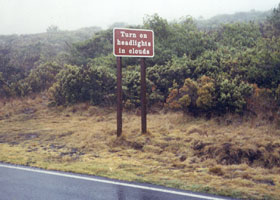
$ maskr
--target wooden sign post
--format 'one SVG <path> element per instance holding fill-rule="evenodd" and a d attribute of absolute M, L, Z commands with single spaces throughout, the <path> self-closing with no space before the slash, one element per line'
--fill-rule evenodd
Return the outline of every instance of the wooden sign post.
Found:
<path fill-rule="evenodd" d="M 142 133 L 147 133 L 147 119 L 146 117 L 147 113 L 147 109 L 146 92 L 146 69 L 145 58 L 141 58 L 141 121 Z"/>
<path fill-rule="evenodd" d="M 121 57 L 141 57 L 141 130 L 143 134 L 147 132 L 147 115 L 146 84 L 146 70 L 145 57 L 154 57 L 154 34 L 152 30 L 134 29 L 115 28 L 113 31 L 113 53 L 117 58 L 117 137 L 121 136 L 122 132 L 122 79 L 121 81 L 122 73 L 122 64 Z"/>
<path fill-rule="evenodd" d="M 121 136 L 122 132 L 122 59 L 121 57 L 117 57 L 117 137 Z"/>

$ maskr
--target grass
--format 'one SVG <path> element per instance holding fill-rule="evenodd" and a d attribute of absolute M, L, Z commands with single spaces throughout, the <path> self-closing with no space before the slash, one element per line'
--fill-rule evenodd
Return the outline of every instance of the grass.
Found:
<path fill-rule="evenodd" d="M 263 123 L 260 127 L 251 124 L 260 124 L 244 118 L 240 122 L 240 117 L 232 116 L 226 116 L 209 120 L 187 116 L 181 113 L 165 112 L 148 113 L 148 128 L 149 134 L 144 135 L 140 133 L 141 118 L 137 113 L 125 112 L 123 116 L 123 134 L 120 138 L 116 138 L 116 116 L 115 109 L 94 107 L 87 104 L 79 104 L 69 107 L 57 107 L 49 108 L 47 100 L 39 96 L 33 98 L 19 99 L 7 102 L 0 101 L 0 161 L 49 169 L 96 175 L 122 180 L 152 183 L 186 190 L 199 191 L 246 199 L 280 199 L 280 132 L 273 124 Z"/>

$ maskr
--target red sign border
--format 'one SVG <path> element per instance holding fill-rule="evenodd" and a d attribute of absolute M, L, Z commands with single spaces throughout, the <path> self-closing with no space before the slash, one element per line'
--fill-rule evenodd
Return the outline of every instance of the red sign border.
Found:
<path fill-rule="evenodd" d="M 138 29 L 122 28 L 114 28 L 113 31 L 113 55 L 116 57 L 143 57 L 141 58 L 146 57 L 150 57 L 150 58 L 154 57 L 154 32 L 153 30 L 143 29 Z M 141 56 L 135 55 L 116 55 L 115 52 L 115 29 L 129 30 L 140 31 L 148 31 L 152 32 L 152 36 L 153 48 L 152 56 L 142 55 L 143 56 L 139 55 Z"/>

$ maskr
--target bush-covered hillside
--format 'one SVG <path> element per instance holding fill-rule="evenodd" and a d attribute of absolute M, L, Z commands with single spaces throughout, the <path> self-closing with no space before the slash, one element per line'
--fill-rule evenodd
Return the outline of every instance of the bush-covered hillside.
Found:
<path fill-rule="evenodd" d="M 246 112 L 256 114 L 264 107 L 264 111 L 273 113 L 268 116 L 275 116 L 280 100 L 280 29 L 280 5 L 271 12 L 261 13 L 254 11 L 249 13 L 252 18 L 239 14 L 234 15 L 237 20 L 227 21 L 222 25 L 202 28 L 203 23 L 188 17 L 175 21 L 169 22 L 156 14 L 145 18 L 143 25 L 131 28 L 153 29 L 155 36 L 155 57 L 151 59 L 146 59 L 148 67 L 147 72 L 147 84 L 149 106 L 155 105 L 183 111 L 197 115 L 204 114 L 208 116 L 230 112 L 242 114 Z M 24 96 L 39 92 L 46 91 L 54 104 L 61 105 L 74 104 L 78 102 L 89 102 L 95 105 L 111 105 L 115 104 L 116 68 L 116 60 L 112 53 L 112 29 L 102 30 L 96 28 L 90 29 L 91 39 L 87 34 L 87 30 L 72 32 L 60 31 L 51 26 L 47 33 L 32 35 L 24 35 L 0 36 L 0 98 L 12 98 L 16 96 Z M 139 60 L 135 58 L 124 58 L 123 63 L 123 80 L 124 104 L 126 108 L 134 108 L 139 106 L 140 82 Z M 245 19 L 240 21 L 240 17 Z"/>

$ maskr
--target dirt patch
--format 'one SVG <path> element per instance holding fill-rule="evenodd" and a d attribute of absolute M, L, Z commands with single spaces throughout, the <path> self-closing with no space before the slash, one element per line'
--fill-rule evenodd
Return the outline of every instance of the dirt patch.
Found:
<path fill-rule="evenodd" d="M 214 159 L 220 164 L 225 165 L 241 164 L 244 163 L 250 166 L 256 166 L 265 168 L 280 167 L 280 144 L 272 144 L 270 143 L 264 146 L 260 145 L 256 145 L 251 148 L 245 147 L 241 145 L 236 144 L 228 143 L 219 144 L 205 143 L 201 141 L 195 141 L 192 146 L 192 148 L 195 152 L 195 155 L 202 158 L 207 159 L 209 158 Z"/>
<path fill-rule="evenodd" d="M 73 131 L 69 131 L 64 133 L 63 132 L 60 136 L 59 134 L 59 138 L 66 137 L 66 136 L 70 136 L 75 133 Z"/>
<path fill-rule="evenodd" d="M 25 108 L 23 109 L 19 112 L 29 115 L 29 114 L 33 114 L 38 110 L 34 108 Z"/>
<path fill-rule="evenodd" d="M 0 135 L 0 143 L 7 143 L 13 145 L 15 145 L 27 140 L 32 140 L 40 137 L 40 134 L 35 132 L 33 133 L 5 133 Z"/>
<path fill-rule="evenodd" d="M 198 128 L 193 128 L 189 130 L 188 133 L 190 135 L 194 133 L 198 133 L 200 135 L 207 136 L 208 137 L 207 131 L 206 130 L 202 130 Z"/>
<path fill-rule="evenodd" d="M 145 144 L 145 143 L 133 141 L 130 141 L 123 137 L 119 138 L 118 138 L 111 143 L 110 146 L 114 148 L 115 147 L 121 147 L 119 146 L 126 148 L 131 148 L 137 150 L 142 150 Z"/>
<path fill-rule="evenodd" d="M 78 156 L 85 155 L 85 153 L 79 151 L 78 148 L 69 148 L 71 149 L 66 150 L 68 151 L 62 152 L 60 154 L 61 157 L 66 156 L 75 157 L 76 159 L 80 157 Z"/>
<path fill-rule="evenodd" d="M 67 158 L 67 161 L 72 161 L 76 160 L 80 158 L 80 156 L 85 155 L 85 153 L 80 150 L 80 149 L 72 147 L 68 147 L 64 144 L 63 144 L 54 143 L 49 145 L 49 148 L 45 148 L 44 150 L 48 150 L 48 149 L 52 151 L 57 153 L 57 156 L 55 158 L 59 161 L 64 161 L 61 159 L 66 158 Z"/>
<path fill-rule="evenodd" d="M 224 174 L 223 170 L 219 167 L 213 167 L 209 169 L 209 172 L 216 175 L 221 176 L 225 175 Z"/>
<path fill-rule="evenodd" d="M 20 136 L 19 137 L 24 139 L 25 140 L 31 140 L 39 137 L 41 135 L 38 133 L 22 133 L 18 135 Z"/>
<path fill-rule="evenodd" d="M 263 180 L 254 180 L 254 182 L 261 184 L 265 184 L 271 186 L 275 186 L 275 182 L 272 180 L 267 180 L 269 179 L 265 180 L 267 179 Z"/>
<path fill-rule="evenodd" d="M 50 147 L 50 149 L 54 150 L 58 150 L 63 148 L 67 145 L 62 144 L 64 145 L 55 144 L 52 144 L 48 147 Z"/>

